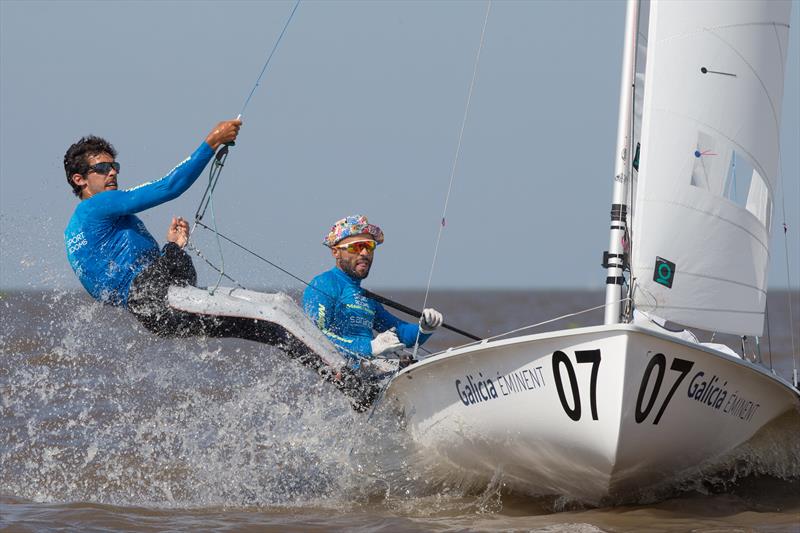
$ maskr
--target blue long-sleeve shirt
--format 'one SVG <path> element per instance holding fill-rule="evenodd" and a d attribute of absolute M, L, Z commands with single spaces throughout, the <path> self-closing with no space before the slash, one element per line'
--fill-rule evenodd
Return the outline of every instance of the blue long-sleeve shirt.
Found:
<path fill-rule="evenodd" d="M 365 296 L 360 284 L 361 280 L 354 279 L 336 266 L 314 278 L 304 292 L 303 299 L 304 311 L 332 342 L 349 358 L 354 360 L 354 366 L 358 366 L 358 359 L 372 357 L 371 342 L 373 338 L 373 330 L 381 333 L 395 327 L 398 339 L 408 347 L 413 346 L 420 326 L 402 321 L 391 314 L 379 303 Z M 429 338 L 431 334 L 419 334 L 420 345 Z"/>
<path fill-rule="evenodd" d="M 114 190 L 104 191 L 82 201 L 77 206 L 65 230 L 65 241 L 68 260 L 85 289 L 96 299 L 113 305 L 126 306 L 130 286 L 136 276 L 160 256 L 158 244 L 138 217 L 134 214 L 176 198 L 184 192 L 194 183 L 210 160 L 215 151 L 204 141 L 192 155 L 179 164 L 163 178 L 126 190 Z"/>

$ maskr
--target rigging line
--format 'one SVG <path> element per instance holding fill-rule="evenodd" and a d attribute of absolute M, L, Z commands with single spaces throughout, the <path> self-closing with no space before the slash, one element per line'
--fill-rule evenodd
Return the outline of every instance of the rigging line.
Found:
<path fill-rule="evenodd" d="M 441 219 L 435 244 L 433 257 L 430 269 L 422 309 L 426 307 L 442 234 L 444 228 L 446 223 L 446 215 L 461 149 L 463 136 L 471 102 L 474 87 L 477 75 L 479 62 L 484 43 L 485 31 L 487 24 L 491 7 L 492 0 L 488 0 L 485 16 L 480 37 L 480 41 L 476 56 L 474 63 L 473 72 L 468 92 L 467 100 L 459 134 L 456 152 L 454 158 L 450 175 L 449 183 Z M 418 328 L 413 350 L 413 358 L 416 358 L 419 343 L 420 329 Z M 420 325 L 423 319 L 420 316 Z"/>
<path fill-rule="evenodd" d="M 798 376 L 797 353 L 795 342 L 792 297 L 792 286 L 790 274 L 790 268 L 788 238 L 788 228 L 785 203 L 786 191 L 783 167 L 783 160 L 781 147 L 779 142 L 778 147 L 778 170 L 780 173 L 780 182 L 782 221 L 783 233 L 788 296 L 789 325 L 792 351 L 793 375 L 793 383 L 796 388 L 798 385 Z M 783 48 L 780 45 L 780 40 L 777 31 L 778 24 L 773 22 L 773 29 L 775 33 L 777 48 L 780 53 L 781 59 L 779 63 L 781 70 L 781 74 L 785 76 L 785 56 Z M 778 139 L 781 131 L 778 129 Z M 765 180 L 768 184 L 770 180 Z"/>
<path fill-rule="evenodd" d="M 630 300 L 631 299 L 626 297 L 619 300 L 602 304 L 597 306 L 572 313 L 566 314 L 558 317 L 534 324 L 529 325 L 519 328 L 486 338 L 480 341 L 469 343 L 451 348 L 448 348 L 448 351 L 452 349 L 458 349 L 479 344 L 482 344 L 508 335 L 554 322 L 567 318 L 587 313 Z"/>
<path fill-rule="evenodd" d="M 229 145 L 224 145 L 214 156 L 211 167 L 209 170 L 209 180 L 195 214 L 195 220 L 201 220 L 204 216 L 213 195 L 220 174 L 227 158 L 229 151 Z"/>
<path fill-rule="evenodd" d="M 212 212 L 212 221 L 213 229 L 203 226 L 215 233 L 222 268 L 216 268 L 206 258 L 202 258 L 220 274 L 214 287 L 209 289 L 209 293 L 213 295 L 225 275 L 224 268 L 224 258 L 215 219 L 213 207 L 213 195 L 223 167 L 229 153 L 229 149 L 234 143 L 227 143 L 217 151 L 209 173 L 209 182 L 203 195 L 195 215 L 195 222 L 189 233 L 190 238 L 196 227 L 205 214 L 206 210 L 210 205 Z M 296 0 L 293 8 L 271 50 L 252 89 L 246 99 L 236 120 L 240 120 L 255 91 L 260 84 L 261 80 L 287 29 L 301 1 Z M 199 253 L 196 247 L 194 249 Z"/>
<path fill-rule="evenodd" d="M 190 242 L 187 245 L 191 251 L 192 251 L 201 259 L 211 268 L 219 273 L 224 277 L 236 285 L 239 289 L 247 290 L 246 287 L 226 273 L 221 272 L 220 269 L 204 256 L 200 250 Z"/>
<path fill-rule="evenodd" d="M 239 114 L 239 117 L 243 116 L 244 112 L 261 81 L 262 77 L 267 69 L 270 62 L 277 49 L 277 48 L 283 37 L 300 3 L 300 0 L 296 0 L 293 8 L 281 32 L 275 42 L 252 89 L 246 99 Z"/>
<path fill-rule="evenodd" d="M 196 225 L 215 232 L 219 238 L 221 238 L 239 248 L 247 252 L 298 281 L 299 281 L 307 286 L 311 286 L 308 282 L 269 260 L 235 241 L 203 223 L 199 220 L 196 220 Z M 331 296 L 326 294 L 326 296 Z"/>
<path fill-rule="evenodd" d="M 770 370 L 774 372 L 773 364 L 772 359 L 771 336 L 769 316 L 769 308 L 768 299 L 765 299 L 765 306 L 766 314 L 765 319 L 767 331 L 767 340 L 769 357 L 770 365 Z"/>
<path fill-rule="evenodd" d="M 797 373 L 798 369 L 797 362 L 797 353 L 795 345 L 794 324 L 793 316 L 792 293 L 792 285 L 790 273 L 789 251 L 788 240 L 788 225 L 786 221 L 785 198 L 785 187 L 783 173 L 781 173 L 781 185 L 782 191 L 781 198 L 782 206 L 784 246 L 788 297 L 789 325 L 792 351 L 793 369 L 793 378 L 797 386 Z"/>
<path fill-rule="evenodd" d="M 218 237 L 228 242 L 286 274 L 305 285 L 314 289 L 330 299 L 334 297 L 318 287 L 312 286 L 309 282 L 287 270 L 230 238 L 197 220 L 195 224 L 207 230 L 214 231 Z M 364 295 L 386 305 L 415 317 L 421 317 L 420 312 L 390 299 L 363 288 Z M 474 340 L 482 340 L 477 336 L 457 328 L 444 322 L 441 327 L 463 335 Z M 219 272 L 219 269 L 206 260 L 195 247 L 191 248 L 213 268 Z M 229 276 L 224 275 L 229 279 L 241 287 L 244 288 Z"/>
<path fill-rule="evenodd" d="M 189 233 L 190 240 L 195 229 L 205 215 L 207 209 L 211 206 L 212 221 L 213 229 L 208 227 L 217 235 L 216 241 L 217 247 L 221 262 L 221 268 L 211 265 L 210 261 L 203 256 L 204 261 L 214 268 L 220 274 L 213 288 L 208 288 L 209 294 L 213 295 L 225 275 L 224 268 L 224 256 L 216 227 L 216 223 L 212 200 L 214 191 L 228 155 L 229 151 L 229 145 L 224 145 L 215 155 L 209 170 L 209 180 L 195 215 L 194 223 Z M 199 250 L 195 247 L 194 248 L 199 255 Z"/>
<path fill-rule="evenodd" d="M 572 313 L 563 315 L 558 317 L 534 324 L 515 329 L 510 331 L 486 338 L 483 342 L 485 342 L 509 335 L 515 333 L 528 329 L 530 329 L 567 318 L 587 313 L 593 311 L 601 309 L 610 305 L 627 301 L 630 299 L 626 297 L 621 299 L 616 302 L 608 303 L 597 306 Z"/>
<path fill-rule="evenodd" d="M 213 202 L 213 197 L 209 197 L 209 203 L 211 214 L 212 224 L 218 251 L 219 252 L 220 262 L 219 275 L 213 288 L 208 288 L 208 293 L 213 296 L 225 274 L 225 266 L 224 255 L 222 251 L 222 246 L 220 240 L 215 217 L 215 212 Z"/>
<path fill-rule="evenodd" d="M 203 196 L 195 216 L 196 219 L 200 219 L 205 213 L 205 211 L 210 203 L 222 168 L 228 155 L 229 148 L 233 143 L 226 145 L 217 152 L 214 163 L 209 178 L 209 183 Z M 238 115 L 237 119 L 241 119 L 245 110 L 254 94 L 256 90 L 260 85 L 261 80 L 267 69 L 269 64 L 277 49 L 299 5 L 301 0 L 296 0 L 292 10 L 272 48 L 259 74 Z"/>

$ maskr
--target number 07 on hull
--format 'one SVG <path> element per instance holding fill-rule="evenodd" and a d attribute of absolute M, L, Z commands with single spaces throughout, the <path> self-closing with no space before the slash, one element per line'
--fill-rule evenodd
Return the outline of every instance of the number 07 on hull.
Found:
<path fill-rule="evenodd" d="M 624 495 L 668 481 L 686 470 L 703 466 L 748 440 L 769 422 L 798 405 L 797 390 L 758 365 L 704 346 L 632 324 L 618 324 L 539 334 L 473 345 L 441 353 L 404 370 L 391 382 L 386 394 L 403 413 L 411 436 L 420 450 L 418 464 L 429 478 L 444 483 L 481 486 L 499 474 L 512 489 L 532 494 L 564 494 L 590 501 Z"/>

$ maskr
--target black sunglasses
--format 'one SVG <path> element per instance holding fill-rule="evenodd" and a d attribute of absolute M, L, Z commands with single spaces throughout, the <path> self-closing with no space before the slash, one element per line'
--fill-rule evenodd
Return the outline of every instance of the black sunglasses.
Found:
<path fill-rule="evenodd" d="M 94 172 L 105 175 L 109 174 L 112 168 L 119 174 L 120 168 L 120 163 L 116 162 L 101 162 L 96 164 L 89 167 L 88 172 Z"/>

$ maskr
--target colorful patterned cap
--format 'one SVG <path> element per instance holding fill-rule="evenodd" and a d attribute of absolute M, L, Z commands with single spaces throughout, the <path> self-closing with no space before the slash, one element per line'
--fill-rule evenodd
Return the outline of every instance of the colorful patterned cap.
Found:
<path fill-rule="evenodd" d="M 329 247 L 333 247 L 342 240 L 348 237 L 361 234 L 368 234 L 372 236 L 378 245 L 384 241 L 384 235 L 381 229 L 377 226 L 369 223 L 366 216 L 360 215 L 354 215 L 343 218 L 335 223 L 322 243 Z"/>

